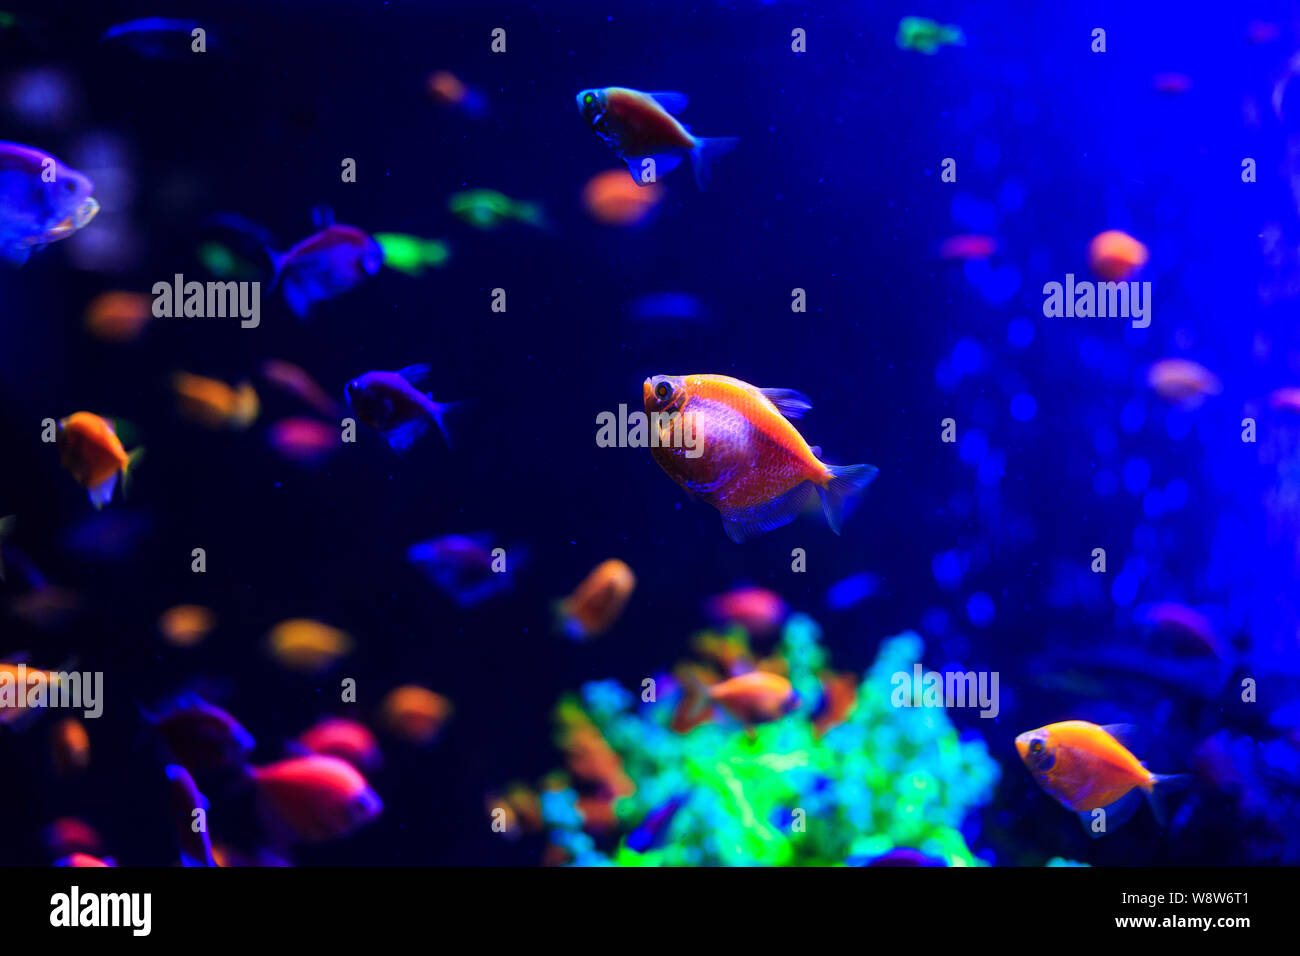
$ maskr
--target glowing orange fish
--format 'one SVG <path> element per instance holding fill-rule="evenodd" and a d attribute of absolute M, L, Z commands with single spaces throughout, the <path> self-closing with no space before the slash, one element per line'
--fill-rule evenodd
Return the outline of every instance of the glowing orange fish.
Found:
<path fill-rule="evenodd" d="M 342 657 L 351 652 L 353 644 L 350 634 L 312 619 L 290 619 L 277 624 L 268 635 L 268 644 L 273 655 L 282 664 L 290 669 L 307 673 L 320 673 Z"/>
<path fill-rule="evenodd" d="M 1129 818 L 1138 802 L 1136 792 L 1145 794 L 1158 820 L 1164 820 L 1160 794 L 1185 782 L 1186 777 L 1152 774 L 1119 740 L 1129 729 L 1121 725 L 1100 726 L 1084 721 L 1073 720 L 1053 724 L 1019 735 L 1015 742 L 1018 753 L 1041 787 L 1051 796 L 1079 816 L 1091 836 L 1098 837 L 1110 832 Z"/>
<path fill-rule="evenodd" d="M 741 722 L 750 725 L 774 721 L 787 714 L 799 705 L 799 696 L 787 678 L 777 674 L 757 670 L 731 678 L 707 688 L 707 697 Z"/>
<path fill-rule="evenodd" d="M 609 559 L 600 564 L 588 574 L 571 595 L 558 603 L 555 610 L 559 627 L 572 638 L 583 639 L 598 636 L 608 631 L 621 614 L 636 585 L 635 575 L 627 564 L 617 559 Z"/>
<path fill-rule="evenodd" d="M 720 511 L 727 535 L 736 543 L 787 524 L 804 508 L 815 488 L 831 529 L 839 534 L 847 500 L 864 489 L 879 473 L 873 465 L 829 466 L 818 459 L 820 449 L 811 448 L 790 421 L 812 408 L 806 397 L 789 389 L 760 389 L 727 375 L 704 375 L 656 376 L 643 382 L 644 408 L 651 421 L 651 452 L 660 467 L 689 493 L 697 494 Z"/>
<path fill-rule="evenodd" d="M 251 768 L 250 775 L 257 788 L 265 818 L 272 829 L 290 839 L 315 842 L 342 836 L 374 820 L 382 812 L 383 803 L 363 777 L 352 765 L 337 757 L 315 754 L 281 761 L 268 766 Z"/>
<path fill-rule="evenodd" d="M 584 188 L 582 197 L 584 207 L 595 220 L 606 225 L 617 226 L 630 226 L 641 222 L 662 199 L 663 191 L 657 184 L 652 183 L 644 187 L 630 181 L 624 171 L 615 169 L 599 173 L 590 179 Z"/>
<path fill-rule="evenodd" d="M 1107 230 L 1094 237 L 1088 246 L 1088 259 L 1093 273 L 1107 281 L 1127 280 L 1148 261 L 1148 248 L 1135 238 L 1119 230 Z"/>
<path fill-rule="evenodd" d="M 109 291 L 99 294 L 87 304 L 84 318 L 86 330 L 93 336 L 103 341 L 116 342 L 129 341 L 137 337 L 152 317 L 150 297 L 140 293 L 121 291 Z"/>
<path fill-rule="evenodd" d="M 247 381 L 234 388 L 219 380 L 177 371 L 172 377 L 172 386 L 177 395 L 179 408 L 187 417 L 206 427 L 214 429 L 227 428 L 246 429 L 256 420 L 260 407 L 257 393 Z"/>
<path fill-rule="evenodd" d="M 125 482 L 129 474 L 143 454 L 143 449 L 138 448 L 127 454 L 116 434 L 114 427 L 108 420 L 88 412 L 77 412 L 59 422 L 56 439 L 62 464 L 83 487 L 87 488 L 91 502 L 98 509 L 111 500 L 119 477 Z"/>
<path fill-rule="evenodd" d="M 177 605 L 165 611 L 160 615 L 158 623 L 159 631 L 168 642 L 179 647 L 188 647 L 199 643 L 213 628 L 215 621 L 213 613 L 205 607 L 196 605 Z"/>
<path fill-rule="evenodd" d="M 66 718 L 55 725 L 51 733 L 51 752 L 54 765 L 59 774 L 69 776 L 84 770 L 90 765 L 90 741 L 85 725 L 77 718 Z"/>
<path fill-rule="evenodd" d="M 378 768 L 382 760 L 377 741 L 368 728 L 358 722 L 342 718 L 330 718 L 317 723 L 298 738 L 298 743 L 311 752 L 339 757 L 363 772 L 369 772 Z"/>
<path fill-rule="evenodd" d="M 453 711 L 452 703 L 443 696 L 418 685 L 404 685 L 393 690 L 384 698 L 381 707 L 384 722 L 393 734 L 415 744 L 428 744 L 434 740 Z"/>

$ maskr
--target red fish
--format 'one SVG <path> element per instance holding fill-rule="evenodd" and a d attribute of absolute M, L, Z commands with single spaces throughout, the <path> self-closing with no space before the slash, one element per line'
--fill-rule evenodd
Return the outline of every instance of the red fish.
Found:
<path fill-rule="evenodd" d="M 734 138 L 696 138 L 673 114 L 684 109 L 688 102 L 685 94 L 669 92 L 646 93 L 626 88 L 583 89 L 577 96 L 577 105 L 583 119 L 603 142 L 612 148 L 618 157 L 627 164 L 634 181 L 643 186 L 652 185 L 661 175 L 674 169 L 689 155 L 699 188 L 707 187 L 710 162 L 734 148 L 738 141 Z M 648 160 L 653 160 L 653 173 L 649 172 Z"/>
<path fill-rule="evenodd" d="M 337 757 L 315 754 L 281 761 L 268 766 L 251 768 L 250 774 L 257 787 L 265 816 L 272 829 L 284 833 L 289 839 L 312 842 L 343 836 L 374 820 L 382 810 L 382 802 L 363 777 L 352 765 Z"/>
<path fill-rule="evenodd" d="M 644 408 L 651 421 L 651 452 L 657 462 L 681 487 L 719 509 L 727 535 L 736 543 L 792 522 L 816 488 L 831 529 L 839 534 L 847 499 L 863 490 L 879 474 L 875 465 L 829 466 L 819 460 L 820 449 L 811 448 L 788 419 L 798 417 L 812 408 L 806 397 L 789 389 L 760 389 L 728 376 L 706 375 L 654 376 L 643 383 Z"/>

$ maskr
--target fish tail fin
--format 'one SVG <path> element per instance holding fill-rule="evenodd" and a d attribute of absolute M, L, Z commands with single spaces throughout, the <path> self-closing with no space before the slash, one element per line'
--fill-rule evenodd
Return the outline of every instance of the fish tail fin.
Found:
<path fill-rule="evenodd" d="M 586 637 L 585 630 L 578 619 L 570 611 L 570 603 L 564 599 L 559 599 L 552 602 L 551 609 L 553 628 L 557 632 L 572 640 L 579 641 Z"/>
<path fill-rule="evenodd" d="M 697 184 L 701 190 L 707 189 L 710 178 L 710 166 L 715 160 L 729 152 L 739 143 L 739 139 L 732 137 L 722 137 L 718 138 L 699 138 L 691 152 L 691 158 Z"/>
<path fill-rule="evenodd" d="M 1167 775 L 1153 774 L 1150 784 L 1144 789 L 1153 814 L 1161 826 L 1165 825 L 1168 818 L 1165 804 L 1168 796 L 1188 785 L 1190 781 L 1190 776 L 1185 774 Z"/>
<path fill-rule="evenodd" d="M 126 495 L 130 478 L 138 466 L 144 455 L 144 447 L 137 447 L 128 454 L 128 459 L 122 470 L 122 475 L 121 486 L 123 497 Z"/>
<path fill-rule="evenodd" d="M 828 466 L 831 477 L 824 485 L 818 485 L 818 491 L 829 526 L 836 534 L 840 534 L 849 501 L 864 490 L 878 475 L 879 468 L 868 464 L 838 467 Z"/>
<path fill-rule="evenodd" d="M 256 246 L 266 258 L 270 267 L 271 273 L 266 290 L 268 294 L 276 288 L 279 280 L 284 256 L 273 249 L 271 233 L 265 227 L 240 215 L 232 213 L 224 213 L 209 217 L 206 221 L 207 227 L 227 230 Z"/>
<path fill-rule="evenodd" d="M 426 395 L 430 400 L 432 413 L 439 431 L 442 435 L 449 449 L 454 447 L 446 422 L 446 418 L 449 413 L 454 413 L 464 409 L 471 403 L 467 400 L 449 403 L 440 403 L 433 400 L 431 395 Z"/>
<path fill-rule="evenodd" d="M 3 560 L 3 547 L 4 539 L 12 533 L 16 523 L 16 517 L 11 515 L 10 516 L 0 517 L 0 581 L 3 581 L 5 577 L 5 572 Z"/>

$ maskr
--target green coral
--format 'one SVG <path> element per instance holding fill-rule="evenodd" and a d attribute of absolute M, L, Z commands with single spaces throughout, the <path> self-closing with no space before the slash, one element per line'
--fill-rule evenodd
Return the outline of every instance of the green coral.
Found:
<path fill-rule="evenodd" d="M 886 640 L 859 687 L 856 709 L 842 722 L 819 737 L 809 711 L 821 694 L 820 674 L 827 666 L 818 625 L 802 614 L 788 620 L 776 651 L 788 663 L 790 680 L 804 704 L 783 719 L 747 730 L 727 721 L 709 722 L 681 735 L 669 728 L 677 696 L 643 703 L 615 682 L 584 685 L 579 703 L 621 760 L 637 790 L 613 804 L 622 835 L 609 854 L 583 828 L 575 791 L 562 788 L 543 794 L 543 813 L 552 839 L 576 865 L 664 866 L 707 865 L 837 865 L 877 856 L 897 847 L 910 847 L 955 866 L 977 865 L 959 830 L 962 820 L 973 807 L 988 801 L 999 771 L 981 740 L 962 740 L 941 707 L 904 708 L 891 704 L 893 674 L 910 671 L 924 648 L 920 637 L 909 631 Z M 627 835 L 652 812 L 675 798 L 684 799 L 654 847 L 640 853 L 628 846 Z"/>

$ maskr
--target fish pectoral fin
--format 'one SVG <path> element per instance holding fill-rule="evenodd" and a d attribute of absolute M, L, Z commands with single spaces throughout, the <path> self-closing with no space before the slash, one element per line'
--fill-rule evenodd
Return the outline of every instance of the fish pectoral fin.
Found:
<path fill-rule="evenodd" d="M 685 94 L 673 91 L 654 91 L 646 94 L 668 112 L 674 114 L 680 113 L 688 107 L 689 97 Z"/>
<path fill-rule="evenodd" d="M 1096 839 L 1114 831 L 1132 816 L 1142 801 L 1139 787 L 1134 787 L 1123 796 L 1106 806 L 1088 810 L 1077 811 L 1076 814 L 1090 837 Z"/>
<path fill-rule="evenodd" d="M 1166 799 L 1169 794 L 1185 787 L 1190 783 L 1190 776 L 1185 774 L 1167 775 L 1152 775 L 1152 785 L 1146 792 L 1146 796 L 1155 817 L 1160 825 L 1164 826 L 1168 818 L 1165 805 Z"/>
<path fill-rule="evenodd" d="M 405 453 L 428 428 L 428 422 L 420 417 L 411 421 L 395 427 L 384 433 L 384 437 L 395 452 L 401 454 Z"/>
<path fill-rule="evenodd" d="M 790 523 L 805 507 L 813 491 L 812 482 L 804 481 L 785 493 L 760 505 L 755 506 L 742 513 L 723 514 L 724 529 L 731 540 L 738 543 Z"/>
<path fill-rule="evenodd" d="M 766 388 L 758 390 L 769 399 L 781 414 L 788 419 L 794 419 L 799 418 L 812 409 L 812 404 L 809 398 L 796 390 L 781 388 Z"/>

